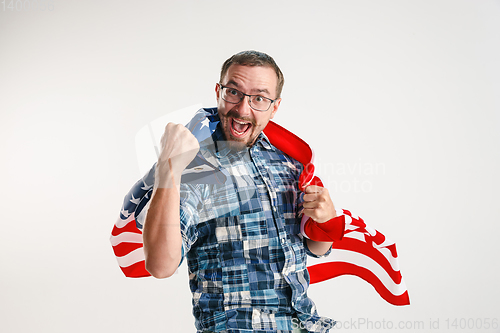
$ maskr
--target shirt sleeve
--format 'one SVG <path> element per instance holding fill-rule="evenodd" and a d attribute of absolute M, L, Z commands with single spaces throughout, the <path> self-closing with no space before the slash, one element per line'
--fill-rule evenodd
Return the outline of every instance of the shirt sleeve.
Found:
<path fill-rule="evenodd" d="M 330 254 L 332 250 L 332 246 L 331 245 L 329 249 L 325 254 L 321 255 L 317 255 L 310 251 L 309 247 L 308 249 L 307 238 L 305 237 L 303 237 L 302 242 L 303 240 L 303 244 L 306 254 L 312 257 L 316 258 L 320 258 L 328 256 Z"/>

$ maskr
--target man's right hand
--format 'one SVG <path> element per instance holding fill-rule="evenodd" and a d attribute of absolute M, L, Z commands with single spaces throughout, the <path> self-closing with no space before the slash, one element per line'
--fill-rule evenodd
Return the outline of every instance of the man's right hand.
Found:
<path fill-rule="evenodd" d="M 171 276 L 176 270 L 181 260 L 181 253 L 182 243 L 179 206 L 180 198 L 179 186 L 182 172 L 194 158 L 199 150 L 199 143 L 193 134 L 185 126 L 178 124 L 168 123 L 161 139 L 161 150 L 156 168 L 155 179 L 155 187 L 146 216 L 146 220 L 143 229 L 143 234 L 145 261 L 146 268 L 155 278 L 163 278 Z"/>
<path fill-rule="evenodd" d="M 165 131 L 161 139 L 161 150 L 156 169 L 155 182 L 155 187 L 158 188 L 172 187 L 174 185 L 179 185 L 182 172 L 195 157 L 199 150 L 199 144 L 196 138 L 186 127 L 181 124 L 168 123 L 165 128 Z"/>

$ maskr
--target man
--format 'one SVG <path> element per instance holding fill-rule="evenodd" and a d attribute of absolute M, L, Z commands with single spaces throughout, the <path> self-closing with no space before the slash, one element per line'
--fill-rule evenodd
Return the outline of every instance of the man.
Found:
<path fill-rule="evenodd" d="M 323 256 L 331 249 L 332 242 L 316 242 L 299 236 L 300 217 L 304 213 L 320 224 L 336 217 L 335 209 L 327 190 L 315 185 L 307 186 L 301 200 L 298 178 L 303 166 L 272 146 L 262 131 L 278 111 L 284 79 L 279 68 L 270 56 L 256 51 L 245 51 L 234 55 L 225 62 L 221 71 L 220 82 L 215 85 L 217 109 L 211 109 L 221 120 L 212 136 L 215 145 L 203 147 L 185 126 L 168 123 L 161 141 L 162 149 L 156 166 L 154 191 L 147 212 L 143 233 L 146 268 L 154 277 L 163 278 L 171 276 L 180 264 L 183 257 L 187 258 L 197 332 L 306 332 L 299 327 L 306 327 L 309 332 L 327 332 L 334 324 L 332 320 L 318 316 L 313 302 L 307 295 L 309 278 L 306 267 L 306 253 L 313 256 Z M 198 153 L 217 162 L 219 167 L 228 171 L 233 182 L 222 184 L 181 184 L 182 173 Z"/>

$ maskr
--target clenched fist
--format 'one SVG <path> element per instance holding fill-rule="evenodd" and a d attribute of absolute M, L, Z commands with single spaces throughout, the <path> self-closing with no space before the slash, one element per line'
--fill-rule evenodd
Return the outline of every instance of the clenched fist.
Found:
<path fill-rule="evenodd" d="M 161 150 L 156 169 L 155 180 L 155 187 L 159 188 L 170 187 L 174 185 L 179 185 L 182 172 L 195 157 L 199 150 L 199 144 L 196 138 L 186 127 L 181 124 L 168 123 L 165 128 L 165 131 L 161 139 Z"/>
<path fill-rule="evenodd" d="M 329 193 L 327 189 L 323 187 L 315 185 L 308 185 L 304 191 L 303 201 L 304 214 L 310 217 L 315 221 L 319 223 L 323 223 L 337 216 L 334 205 L 330 197 Z"/>

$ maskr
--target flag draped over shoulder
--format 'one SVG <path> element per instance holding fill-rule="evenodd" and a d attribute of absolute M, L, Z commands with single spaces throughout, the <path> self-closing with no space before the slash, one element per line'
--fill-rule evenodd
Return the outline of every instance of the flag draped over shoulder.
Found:
<path fill-rule="evenodd" d="M 355 275 L 370 283 L 384 300 L 394 305 L 409 305 L 408 293 L 399 269 L 396 245 L 375 229 L 368 227 L 361 218 L 347 210 L 337 209 L 338 219 L 342 219 L 343 232 L 339 240 L 334 241 L 330 255 L 325 258 L 308 258 L 308 268 L 311 284 L 316 283 L 342 275 Z M 144 219 L 143 211 L 151 198 L 154 182 L 154 167 L 135 184 L 125 197 L 120 215 L 113 228 L 110 240 L 120 268 L 127 277 L 146 277 L 151 275 L 145 268 L 145 262 L 140 219 Z M 264 131 L 271 143 L 277 148 L 303 164 L 305 169 L 300 176 L 299 186 L 302 191 L 308 184 L 317 184 L 322 186 L 321 181 L 314 175 L 313 152 L 307 143 L 292 133 L 270 120 Z M 181 181 L 201 180 L 202 183 L 225 182 L 225 176 L 214 165 L 197 156 L 183 172 Z M 218 122 L 214 109 L 200 109 L 186 126 L 195 136 L 201 142 L 211 136 Z M 301 230 L 303 235 L 315 240 L 314 229 L 316 223 L 306 216 L 302 218 Z"/>

